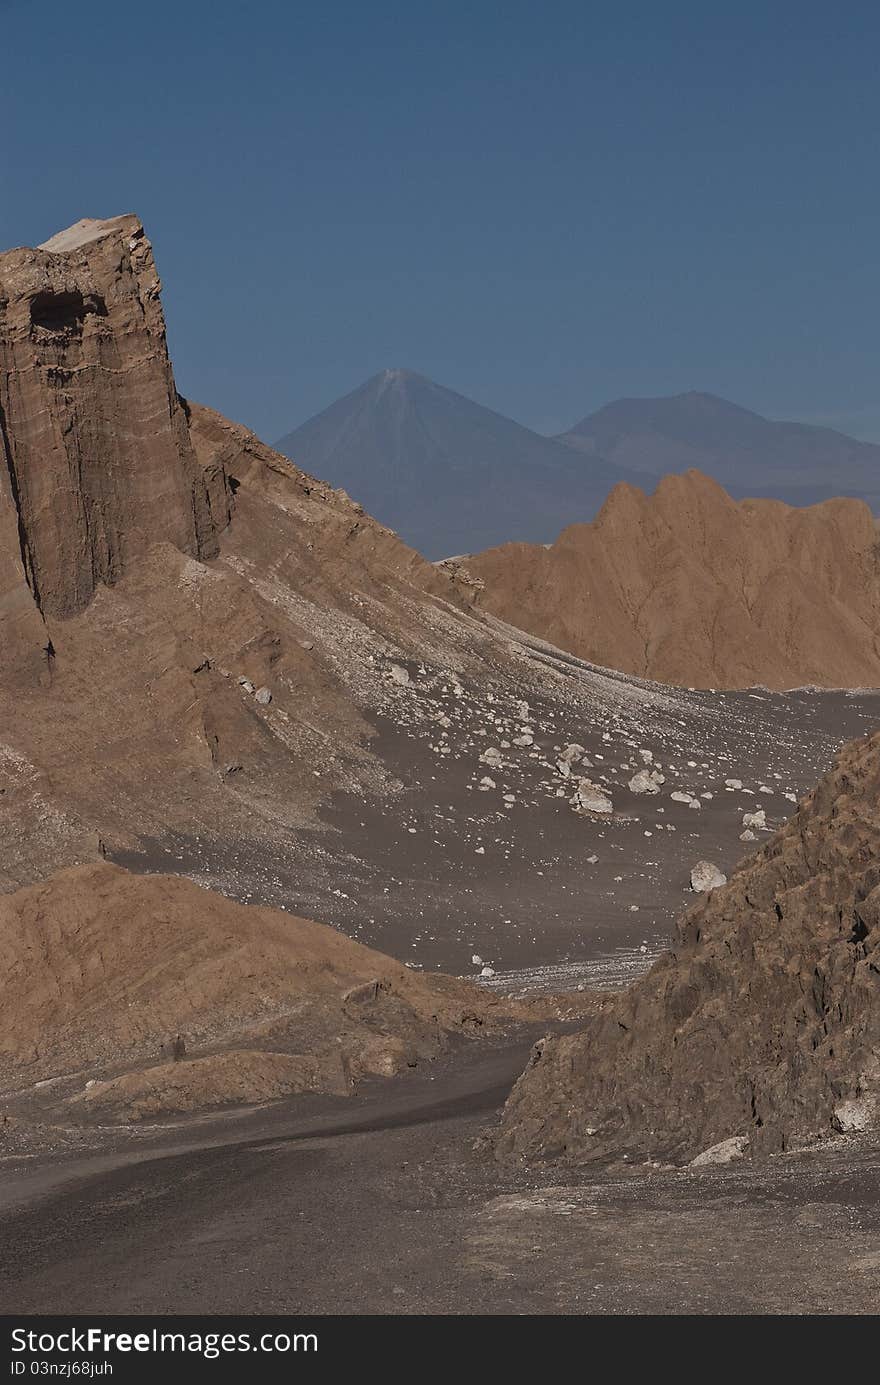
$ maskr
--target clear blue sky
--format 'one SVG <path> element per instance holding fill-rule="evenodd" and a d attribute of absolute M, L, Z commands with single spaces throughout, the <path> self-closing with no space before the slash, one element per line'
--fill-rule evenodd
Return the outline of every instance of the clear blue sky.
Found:
<path fill-rule="evenodd" d="M 543 431 L 559 430 L 614 396 L 708 389 L 772 415 L 823 421 L 879 439 L 878 286 L 880 255 L 880 12 L 870 3 L 693 3 L 441 2 L 269 3 L 0 0 L 3 65 L 0 158 L 0 246 L 36 243 L 77 218 L 137 211 L 156 247 L 179 388 L 274 438 L 384 366 L 409 366 Z"/>

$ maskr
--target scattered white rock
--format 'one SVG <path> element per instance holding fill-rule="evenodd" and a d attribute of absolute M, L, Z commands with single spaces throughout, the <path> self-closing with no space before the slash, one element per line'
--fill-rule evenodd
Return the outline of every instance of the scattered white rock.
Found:
<path fill-rule="evenodd" d="M 408 686 L 411 681 L 408 671 L 401 665 L 395 663 L 390 666 L 388 673 L 388 677 L 396 684 L 400 686 Z"/>
<path fill-rule="evenodd" d="M 569 801 L 575 809 L 596 814 L 610 814 L 613 810 L 613 803 L 610 794 L 587 778 L 582 778 L 577 781 L 577 790 Z"/>
<path fill-rule="evenodd" d="M 483 966 L 480 973 L 481 977 L 490 978 L 496 975 L 495 969 L 490 966 Z"/>
<path fill-rule="evenodd" d="M 270 689 L 265 686 L 261 686 L 254 694 L 256 702 L 261 705 L 266 706 L 272 702 L 272 694 Z"/>
<path fill-rule="evenodd" d="M 578 760 L 585 752 L 585 747 L 576 743 L 571 743 L 566 745 L 560 754 L 559 759 L 570 764 Z"/>
<path fill-rule="evenodd" d="M 757 837 L 755 833 L 749 829 L 745 829 L 739 836 L 739 840 L 745 842 L 753 842 L 757 840 Z"/>
<path fill-rule="evenodd" d="M 727 877 L 711 862 L 700 860 L 692 869 L 690 873 L 690 882 L 692 890 L 698 893 L 717 889 L 727 883 Z"/>
<path fill-rule="evenodd" d="M 643 769 L 634 774 L 628 783 L 629 790 L 636 794 L 656 794 L 660 792 L 660 787 L 665 781 L 665 777 L 655 769 L 651 770 Z"/>
<path fill-rule="evenodd" d="M 764 809 L 760 809 L 750 813 L 747 812 L 743 814 L 742 821 L 743 828 L 766 828 L 766 814 Z"/>
<path fill-rule="evenodd" d="M 749 1137 L 742 1135 L 737 1135 L 721 1141 L 703 1151 L 690 1161 L 690 1167 L 698 1167 L 710 1165 L 722 1165 L 727 1164 L 743 1157 L 749 1146 Z"/>
<path fill-rule="evenodd" d="M 472 955 L 472 963 L 474 966 L 483 967 L 483 960 L 480 955 L 476 953 Z"/>
<path fill-rule="evenodd" d="M 874 1129 L 877 1120 L 878 1108 L 877 1097 L 865 1095 L 859 1098 L 852 1098 L 844 1101 L 834 1108 L 832 1119 L 833 1126 L 839 1133 L 860 1133 Z"/>
<path fill-rule="evenodd" d="M 736 778 L 729 778 L 724 781 L 726 788 L 736 791 L 742 790 L 744 782 Z"/>

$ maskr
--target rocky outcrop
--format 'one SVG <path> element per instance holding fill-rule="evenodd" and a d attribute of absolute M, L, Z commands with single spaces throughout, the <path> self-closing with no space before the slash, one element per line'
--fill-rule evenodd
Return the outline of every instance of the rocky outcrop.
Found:
<path fill-rule="evenodd" d="M 746 860 L 726 885 L 707 894 L 680 920 L 677 943 L 642 980 L 604 1003 L 581 1034 L 545 1040 L 507 1102 L 497 1143 L 499 1154 L 580 1161 L 623 1154 L 688 1159 L 722 1141 L 747 1139 L 754 1154 L 783 1150 L 802 1137 L 874 1128 L 880 1114 L 880 734 L 845 747 L 836 766 L 761 851 Z"/>
<path fill-rule="evenodd" d="M 218 535 L 229 519 L 230 500 L 222 473 L 203 474 L 191 442 L 185 410 L 177 395 L 167 349 L 159 281 L 150 244 L 137 217 L 124 216 L 106 221 L 83 221 L 34 249 L 15 249 L 0 256 L 0 617 L 4 647 L 19 643 L 22 635 L 41 636 L 37 615 L 67 618 L 88 605 L 98 585 L 118 582 L 133 556 L 162 541 L 197 559 L 217 555 Z"/>
<path fill-rule="evenodd" d="M 652 496 L 629 484 L 616 487 L 593 524 L 572 524 L 548 547 L 512 543 L 466 559 L 469 574 L 485 584 L 472 597 L 479 606 L 594 663 L 670 684 L 708 688 L 880 685 L 880 571 L 877 526 L 868 506 L 860 500 L 838 499 L 800 510 L 772 500 L 733 500 L 720 485 L 695 471 L 662 479 Z"/>

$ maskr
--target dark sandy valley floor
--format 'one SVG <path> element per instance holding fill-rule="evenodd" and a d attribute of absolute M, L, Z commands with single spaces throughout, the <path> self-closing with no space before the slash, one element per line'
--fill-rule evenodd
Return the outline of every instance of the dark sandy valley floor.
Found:
<path fill-rule="evenodd" d="M 832 1149 L 717 1170 L 628 1169 L 590 1170 L 502 1168 L 479 1141 L 525 1059 L 528 1039 L 517 1041 L 477 1048 L 407 1078 L 375 1086 L 350 1100 L 315 1098 L 148 1133 L 141 1148 L 36 1163 L 3 1180 L 0 1196 L 0 1303 L 6 1313 L 304 1313 L 407 1314 L 872 1313 L 880 1309 L 880 1149 L 842 1140 Z"/>
<path fill-rule="evenodd" d="M 794 799 L 814 785 L 842 743 L 880 725 L 880 694 L 812 691 L 713 693 L 662 688 L 603 672 L 595 686 L 577 680 L 585 666 L 573 661 L 573 694 L 529 702 L 526 716 L 508 694 L 487 702 L 485 692 L 426 689 L 419 706 L 418 678 L 401 715 L 377 717 L 373 748 L 398 788 L 379 799 L 359 792 L 336 795 L 323 811 L 324 830 L 294 834 L 287 848 L 179 838 L 144 842 L 141 849 L 114 857 L 129 868 L 184 873 L 243 901 L 270 904 L 332 924 L 357 939 L 419 967 L 474 975 L 474 954 L 495 970 L 494 986 L 559 990 L 576 985 L 619 984 L 644 968 L 668 942 L 675 917 L 694 899 L 688 885 L 691 866 L 705 857 L 727 871 L 794 810 Z M 573 780 L 561 778 L 556 767 L 559 751 L 573 743 L 583 748 L 590 766 L 574 768 L 610 790 L 615 810 L 607 819 L 573 811 L 569 801 Z M 661 766 L 665 781 L 656 794 L 632 793 L 627 784 L 645 766 Z M 767 828 L 742 843 L 743 814 L 763 809 Z M 481 760 L 488 748 L 506 744 L 500 769 Z M 533 738 L 527 746 L 509 744 L 516 730 Z M 508 723 L 505 737 L 488 718 L 503 715 Z M 437 717 L 448 722 L 439 741 Z"/>

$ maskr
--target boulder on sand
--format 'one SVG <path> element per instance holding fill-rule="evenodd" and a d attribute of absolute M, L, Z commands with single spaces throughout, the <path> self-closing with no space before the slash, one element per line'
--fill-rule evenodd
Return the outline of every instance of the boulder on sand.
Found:
<path fill-rule="evenodd" d="M 603 788 L 586 778 L 582 778 L 577 781 L 577 787 L 576 791 L 570 800 L 571 805 L 577 810 L 590 813 L 606 815 L 613 812 L 613 803 L 611 797 Z"/>
<path fill-rule="evenodd" d="M 720 871 L 713 863 L 703 860 L 693 867 L 690 873 L 690 882 L 692 890 L 699 893 L 716 889 L 727 883 L 727 876 Z"/>

